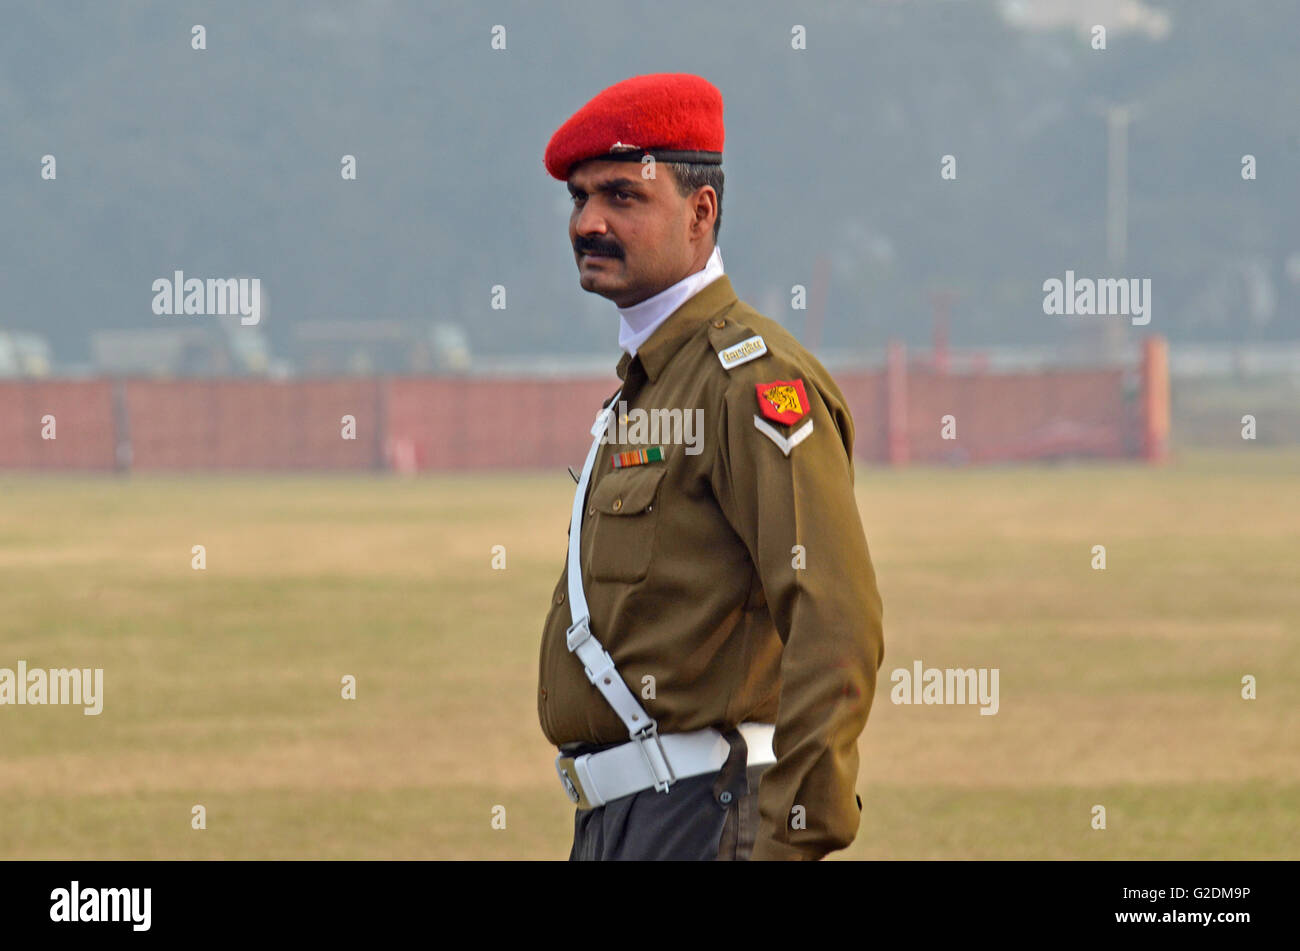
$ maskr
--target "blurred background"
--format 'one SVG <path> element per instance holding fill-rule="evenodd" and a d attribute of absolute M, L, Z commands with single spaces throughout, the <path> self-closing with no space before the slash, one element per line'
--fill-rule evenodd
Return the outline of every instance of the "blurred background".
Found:
<path fill-rule="evenodd" d="M 611 302 L 580 291 L 567 237 L 568 193 L 541 166 L 549 134 L 602 88 L 636 73 L 695 71 L 722 90 L 727 134 L 720 248 L 738 295 L 789 328 L 836 374 L 858 424 L 858 495 L 886 606 L 887 666 L 1001 666 L 1002 712 L 890 706 L 886 670 L 862 744 L 863 829 L 849 857 L 1296 857 L 1300 525 L 1300 6 L 1283 0 L 902 0 L 790 4 L 291 2 L 48 4 L 5 9 L 0 49 L 0 666 L 104 666 L 106 712 L 0 707 L 0 857 L 565 857 L 572 820 L 535 719 L 536 650 L 551 588 L 562 567 L 569 494 L 595 408 L 616 386 L 617 316 Z M 1043 283 L 1077 277 L 1151 280 L 1150 320 L 1045 314 Z M 258 278 L 261 318 L 154 314 L 154 280 Z M 1096 802 L 1120 819 L 1103 833 L 1088 826 Z M 193 804 L 209 805 L 209 829 L 190 828 Z M 339 699 L 342 676 L 358 677 L 357 701 Z M 1239 697 L 1246 674 L 1260 678 L 1259 700 Z M 1108 569 L 1091 568 L 1095 544 L 1108 545 Z M 508 830 L 490 825 L 494 805 L 508 806 Z"/>
<path fill-rule="evenodd" d="M 1211 420 L 1231 387 L 1275 411 L 1259 440 L 1297 439 L 1295 370 L 1300 360 L 1300 122 L 1299 7 L 1284 0 L 1245 3 L 1035 0 L 785 4 L 621 6 L 611 25 L 607 4 L 423 4 L 376 1 L 352 4 L 52 3 L 10 10 L 0 45 L 0 113 L 8 145 L 1 169 L 0 376 L 263 375 L 608 371 L 617 335 L 609 301 L 579 292 L 565 234 L 567 193 L 540 165 L 549 133 L 599 89 L 636 72 L 698 70 L 723 90 L 728 131 L 721 245 L 733 282 L 754 305 L 784 322 L 829 362 L 881 362 L 886 341 L 980 349 L 994 368 L 1123 355 L 1137 329 L 1124 321 L 1044 316 L 1042 281 L 1076 275 L 1150 278 L 1154 296 L 1150 332 L 1168 336 L 1179 438 L 1240 443 Z M 153 315 L 151 282 L 180 269 L 195 277 L 260 277 L 265 299 L 261 323 Z M 192 25 L 205 25 L 207 49 L 191 49 Z M 41 180 L 42 156 L 57 160 L 57 180 Z M 356 156 L 356 180 L 341 179 L 342 156 Z M 807 288 L 807 309 L 791 308 L 792 286 Z M 955 157 L 956 180 L 940 178 L 942 156 Z M 1242 180 L 1242 156 L 1255 156 L 1257 178 Z M 806 29 L 806 49 L 792 49 L 794 26 Z M 506 288 L 506 308 L 493 309 L 493 287 Z M 1106 49 L 1094 49 L 1093 26 L 1104 25 Z"/>

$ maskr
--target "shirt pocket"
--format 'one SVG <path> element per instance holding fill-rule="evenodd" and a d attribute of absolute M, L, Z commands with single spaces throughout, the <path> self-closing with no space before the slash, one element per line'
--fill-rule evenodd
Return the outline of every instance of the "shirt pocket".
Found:
<path fill-rule="evenodd" d="M 593 488 L 589 504 L 596 514 L 590 564 L 590 577 L 598 581 L 635 582 L 644 579 L 648 571 L 661 514 L 657 491 L 667 470 L 662 464 L 630 467 L 610 473 Z"/>

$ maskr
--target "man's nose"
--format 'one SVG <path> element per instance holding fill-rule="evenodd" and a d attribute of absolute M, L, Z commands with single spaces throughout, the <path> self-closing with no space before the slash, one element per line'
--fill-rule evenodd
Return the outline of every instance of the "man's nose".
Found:
<path fill-rule="evenodd" d="M 605 220 L 598 210 L 592 207 L 593 203 L 588 201 L 579 212 L 575 222 L 575 232 L 580 235 L 599 234 L 604 234 L 607 229 Z"/>

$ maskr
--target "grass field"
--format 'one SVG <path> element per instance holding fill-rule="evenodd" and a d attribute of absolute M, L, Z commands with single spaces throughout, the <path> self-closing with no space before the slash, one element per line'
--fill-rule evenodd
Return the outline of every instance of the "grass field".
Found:
<path fill-rule="evenodd" d="M 73 478 L 0 474 L 0 667 L 104 667 L 104 713 L 85 717 L 79 707 L 0 706 L 0 858 L 567 858 L 573 819 L 535 716 L 539 632 L 562 561 L 572 482 L 563 470 L 546 474 L 442 476 L 409 480 L 323 476 Z M 1192 455 L 1157 470 L 1130 465 L 888 470 L 858 468 L 858 495 L 886 609 L 886 666 L 861 746 L 863 817 L 856 843 L 836 858 L 1300 858 L 1300 452 L 1262 449 Z M 981 717 L 976 707 L 891 705 L 887 672 L 919 659 L 927 666 L 1000 668 L 1000 713 Z M 1240 698 L 1242 675 L 1258 677 L 1258 700 Z M 1090 829 L 1092 805 L 1107 806 L 1107 829 Z M 191 570 L 191 546 L 206 546 L 207 570 Z M 340 699 L 343 675 L 357 677 L 357 700 Z M 1107 546 L 1107 570 L 1089 567 L 1095 544 Z M 492 545 L 506 546 L 506 570 L 491 569 Z M 193 805 L 206 806 L 207 829 L 191 829 Z M 505 807 L 506 829 L 492 828 L 496 805 Z"/>

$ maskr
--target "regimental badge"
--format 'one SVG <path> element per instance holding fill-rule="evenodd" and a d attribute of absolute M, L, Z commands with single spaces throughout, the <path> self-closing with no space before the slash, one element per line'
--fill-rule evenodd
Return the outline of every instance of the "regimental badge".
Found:
<path fill-rule="evenodd" d="M 791 381 L 779 380 L 771 382 L 755 384 L 759 406 L 763 415 L 770 419 L 785 425 L 794 423 L 807 414 L 809 410 L 809 404 L 803 380 L 798 379 Z"/>
<path fill-rule="evenodd" d="M 663 461 L 663 449 L 661 445 L 614 454 L 611 458 L 612 468 L 617 469 L 629 466 L 641 465 L 650 462 Z"/>

